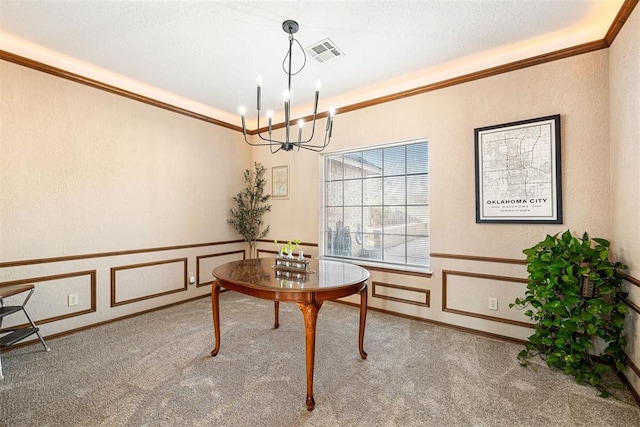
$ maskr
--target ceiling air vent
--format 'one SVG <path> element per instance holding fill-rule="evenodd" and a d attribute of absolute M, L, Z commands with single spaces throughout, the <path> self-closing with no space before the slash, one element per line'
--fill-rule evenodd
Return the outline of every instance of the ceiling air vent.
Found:
<path fill-rule="evenodd" d="M 331 40 L 327 38 L 306 48 L 305 50 L 307 54 L 311 56 L 316 62 L 320 63 L 324 63 L 337 57 L 344 56 L 344 54 Z"/>

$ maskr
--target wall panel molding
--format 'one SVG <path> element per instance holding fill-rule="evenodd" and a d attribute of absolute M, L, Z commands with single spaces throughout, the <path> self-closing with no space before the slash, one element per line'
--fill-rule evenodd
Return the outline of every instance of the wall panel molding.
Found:
<path fill-rule="evenodd" d="M 361 264 L 356 262 L 353 263 L 369 271 L 373 271 L 386 273 L 395 274 L 406 276 L 412 276 L 426 278 L 431 278 L 433 273 L 429 272 L 423 272 L 407 270 L 391 269 L 392 268 L 379 267 L 368 265 Z"/>
<path fill-rule="evenodd" d="M 512 277 L 459 271 L 447 270 L 442 270 L 442 311 L 444 312 L 477 318 L 524 327 L 533 328 L 535 324 L 531 323 L 518 321 L 495 316 L 491 316 L 473 312 L 451 308 L 447 304 L 447 281 L 449 276 L 456 276 L 469 277 L 489 280 L 510 282 L 517 283 L 528 283 L 527 279 Z"/>
<path fill-rule="evenodd" d="M 98 258 L 156 252 L 174 250 L 197 248 L 201 247 L 222 245 L 238 243 L 242 243 L 244 240 L 231 240 L 227 241 L 223 241 L 203 243 L 180 245 L 148 248 L 128 250 L 104 252 L 65 256 L 24 260 L 10 261 L 0 263 L 0 268 L 5 268 L 38 264 L 42 264 Z"/>
<path fill-rule="evenodd" d="M 187 257 L 181 258 L 144 263 L 143 263 L 112 267 L 111 269 L 111 308 L 119 306 L 159 297 L 179 292 L 183 292 L 188 290 Z M 170 264 L 173 263 L 182 263 L 183 273 L 183 285 L 174 289 L 125 300 L 117 301 L 117 272 L 125 270 L 143 268 L 166 264 Z"/>
<path fill-rule="evenodd" d="M 208 297 L 208 295 L 203 295 L 163 305 L 125 315 L 110 319 L 82 326 L 61 332 L 51 334 L 46 336 L 47 341 L 59 338 L 95 328 L 117 322 L 121 320 L 125 320 L 156 311 L 175 306 L 191 302 Z M 29 340 L 25 340 L 15 344 L 5 351 L 9 351 L 33 344 L 39 342 L 37 338 Z"/>
<path fill-rule="evenodd" d="M 489 257 L 473 255 L 456 254 L 440 253 L 432 253 L 429 255 L 433 258 L 438 258 L 453 259 L 473 261 L 484 262 L 500 263 L 509 264 L 519 264 L 526 265 L 526 260 L 522 259 L 503 258 L 493 257 Z"/>
<path fill-rule="evenodd" d="M 90 308 L 83 310 L 67 314 L 41 319 L 34 319 L 34 322 L 39 325 L 84 315 L 91 313 L 96 312 L 96 295 L 97 291 L 96 270 L 87 270 L 85 271 L 81 271 L 45 276 L 28 278 L 0 283 L 0 287 L 16 285 L 30 284 L 49 281 L 86 276 L 89 276 L 90 280 Z M 22 327 L 27 325 L 18 325 Z"/>
<path fill-rule="evenodd" d="M 640 378 L 640 368 L 630 359 L 628 355 L 626 355 L 626 361 L 628 365 L 638 378 Z"/>
<path fill-rule="evenodd" d="M 394 284 L 372 281 L 372 297 L 382 299 L 425 307 L 430 307 L 430 290 Z M 399 297 L 401 296 L 392 296 L 378 293 L 379 288 L 387 288 L 393 290 L 405 291 L 400 293 L 406 293 L 408 292 L 418 294 L 416 295 L 420 298 L 415 300 Z"/>
<path fill-rule="evenodd" d="M 432 253 L 429 255 L 433 258 L 453 259 L 482 262 L 500 263 L 505 264 L 515 264 L 526 265 L 527 263 L 526 259 L 517 259 L 509 258 L 491 257 L 463 254 L 437 253 Z M 618 270 L 618 273 L 623 276 L 623 278 L 633 285 L 640 287 L 640 279 L 634 277 L 624 271 Z"/>
<path fill-rule="evenodd" d="M 621 298 L 621 301 L 625 303 L 627 305 L 634 311 L 638 314 L 640 315 L 640 307 L 629 300 L 630 299 L 625 298 Z"/>
<path fill-rule="evenodd" d="M 640 279 L 634 277 L 625 272 L 619 271 L 619 272 L 623 277 L 625 280 L 634 285 L 640 287 Z"/>
<path fill-rule="evenodd" d="M 484 337 L 520 344 L 524 344 L 529 341 L 504 335 L 488 332 L 482 330 L 470 328 L 449 323 L 422 317 L 414 316 L 406 314 L 374 307 L 368 307 L 368 310 L 374 311 L 402 318 L 439 326 Z M 331 300 L 334 302 L 351 306 L 356 308 L 360 307 L 359 303 L 355 303 L 341 300 Z"/>
<path fill-rule="evenodd" d="M 317 243 L 307 242 L 302 242 L 301 241 L 300 246 L 313 247 L 318 247 L 318 245 Z M 256 241 L 262 243 L 269 243 L 274 244 L 274 240 L 262 239 L 260 239 Z M 288 242 L 288 240 L 286 240 L 274 239 L 277 240 L 279 242 Z"/>
<path fill-rule="evenodd" d="M 207 282 L 201 283 L 200 280 L 201 275 L 200 272 L 200 260 L 210 258 L 221 256 L 231 255 L 238 254 L 242 253 L 242 259 L 246 259 L 246 250 L 242 249 L 242 250 L 229 251 L 225 252 L 196 256 L 196 279 L 197 287 L 202 287 L 213 284 L 213 279 Z"/>

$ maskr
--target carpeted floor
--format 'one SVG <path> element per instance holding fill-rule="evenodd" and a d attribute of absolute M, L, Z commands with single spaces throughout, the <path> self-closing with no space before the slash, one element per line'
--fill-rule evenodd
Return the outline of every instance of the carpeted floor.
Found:
<path fill-rule="evenodd" d="M 521 368 L 515 357 L 522 346 L 370 311 L 364 343 L 369 359 L 361 360 L 357 350 L 358 308 L 331 302 L 324 303 L 318 317 L 314 396 L 317 405 L 312 413 L 305 409 L 306 378 L 302 315 L 295 304 L 281 304 L 280 329 L 273 330 L 273 303 L 229 292 L 221 294 L 221 350 L 216 358 L 209 356 L 214 342 L 209 298 L 198 300 L 49 341 L 52 351 L 45 353 L 39 343 L 3 353 L 4 380 L 0 380 L 0 425 L 17 426 L 544 426 L 640 426 L 640 409 L 627 391 L 617 398 L 601 399 L 593 388 L 576 384 L 572 379 L 535 361 L 535 367 Z"/>

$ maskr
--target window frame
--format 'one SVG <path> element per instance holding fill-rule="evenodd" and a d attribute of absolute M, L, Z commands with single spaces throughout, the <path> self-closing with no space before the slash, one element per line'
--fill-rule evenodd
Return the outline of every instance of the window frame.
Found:
<path fill-rule="evenodd" d="M 319 159 L 319 164 L 320 172 L 319 176 L 320 196 L 320 217 L 318 235 L 319 233 L 319 258 L 353 263 L 364 266 L 369 266 L 389 270 L 396 270 L 421 273 L 431 273 L 430 240 L 430 181 L 429 152 L 427 147 L 427 169 L 426 176 L 428 186 L 427 195 L 427 206 L 428 218 L 427 225 L 428 229 L 427 236 L 429 240 L 429 244 L 426 256 L 426 266 L 422 266 L 414 264 L 400 263 L 356 257 L 344 257 L 326 253 L 327 247 L 326 243 L 327 217 L 327 175 L 329 172 L 326 165 L 327 163 L 326 159 L 332 156 L 376 150 L 382 150 L 398 146 L 406 146 L 419 143 L 426 143 L 428 148 L 429 140 L 425 137 L 413 139 L 365 146 L 354 147 L 347 149 L 331 151 L 322 153 Z M 404 177 L 413 175 L 405 170 Z M 404 209 L 406 210 L 408 202 L 405 198 Z M 380 178 L 385 178 L 384 171 Z M 385 204 L 383 199 L 382 208 L 384 209 Z M 343 199 L 342 208 L 344 209 L 345 205 Z M 361 201 L 361 207 L 364 206 L 364 201 Z M 405 230 L 405 237 L 408 235 Z M 364 182 L 364 178 L 360 182 Z"/>

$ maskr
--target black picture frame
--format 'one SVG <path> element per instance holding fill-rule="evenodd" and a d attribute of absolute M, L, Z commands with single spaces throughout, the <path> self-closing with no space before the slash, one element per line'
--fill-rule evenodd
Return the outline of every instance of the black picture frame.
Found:
<path fill-rule="evenodd" d="M 561 137 L 560 114 L 473 129 L 474 130 L 476 217 L 476 223 L 534 223 L 563 224 L 561 165 Z"/>

